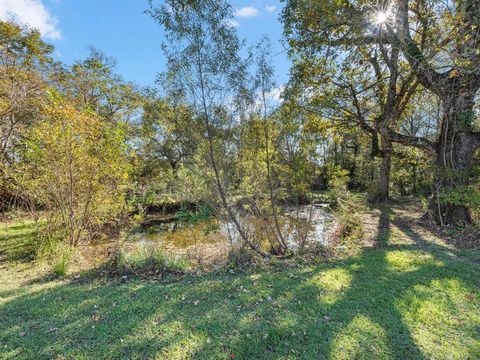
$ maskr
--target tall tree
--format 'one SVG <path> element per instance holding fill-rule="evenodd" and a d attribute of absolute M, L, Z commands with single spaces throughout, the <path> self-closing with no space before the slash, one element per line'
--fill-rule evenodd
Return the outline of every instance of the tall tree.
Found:
<path fill-rule="evenodd" d="M 90 53 L 85 59 L 77 61 L 70 67 L 57 67 L 56 84 L 67 95 L 78 103 L 82 108 L 93 110 L 105 120 L 111 122 L 119 122 L 128 123 L 137 112 L 142 104 L 142 98 L 139 91 L 133 83 L 126 82 L 122 78 L 116 71 L 116 59 L 107 56 L 102 52 L 94 48 L 90 48 Z"/>
<path fill-rule="evenodd" d="M 53 47 L 45 43 L 41 38 L 39 32 L 12 22 L 0 21 L 0 200 L 0 208 L 7 206 L 14 200 L 19 200 L 18 196 L 13 194 L 11 187 L 13 180 L 9 175 L 12 166 L 15 162 L 22 139 L 22 132 L 37 121 L 39 110 L 44 99 L 48 85 L 46 71 L 52 62 L 51 55 L 53 51 Z"/>
<path fill-rule="evenodd" d="M 470 223 L 472 220 L 468 205 L 470 197 L 479 197 L 476 193 L 470 191 L 469 183 L 472 172 L 471 164 L 475 153 L 480 145 L 480 132 L 475 127 L 475 99 L 480 88 L 480 0 L 460 0 L 441 3 L 398 0 L 390 10 L 393 19 L 384 23 L 390 43 L 401 48 L 421 84 L 441 99 L 443 110 L 438 138 L 433 147 L 436 153 L 436 162 L 437 168 L 434 186 L 434 199 L 430 207 L 431 212 L 440 224 L 453 224 Z M 436 35 L 438 40 L 424 44 L 420 43 L 411 29 L 412 25 Z"/>
<path fill-rule="evenodd" d="M 311 112 L 330 120 L 335 125 L 341 127 L 356 126 L 365 132 L 371 139 L 371 155 L 382 159 L 375 198 L 379 201 L 388 201 L 391 166 L 391 159 L 394 154 L 393 144 L 388 135 L 389 128 L 397 128 L 412 95 L 416 92 L 418 85 L 412 73 L 402 74 L 398 71 L 401 66 L 398 51 L 393 51 L 382 45 L 369 49 L 363 45 L 356 45 L 346 49 L 341 48 L 323 53 L 306 55 L 301 48 L 295 52 L 295 62 L 290 83 L 290 92 L 297 93 L 297 104 L 306 111 Z"/>
<path fill-rule="evenodd" d="M 480 145 L 480 136 L 474 125 L 474 111 L 475 97 L 480 87 L 480 38 L 479 33 L 480 1 L 472 0 L 439 2 L 419 0 L 415 1 L 401 0 L 389 2 L 366 1 L 356 2 L 317 2 L 306 0 L 290 0 L 284 11 L 285 30 L 293 48 L 301 48 L 311 52 L 325 52 L 338 47 L 347 49 L 360 45 L 369 47 L 382 46 L 392 52 L 398 52 L 408 64 L 418 83 L 441 98 L 443 112 L 437 139 L 433 142 L 421 136 L 406 135 L 389 126 L 384 127 L 383 133 L 389 141 L 415 146 L 435 154 L 435 162 L 437 167 L 433 198 L 430 207 L 431 216 L 440 224 L 456 224 L 472 222 L 468 206 L 468 198 L 475 195 L 469 189 L 469 179 L 471 175 L 471 162 L 476 150 Z M 398 68 L 399 74 L 405 74 L 406 69 Z"/>
<path fill-rule="evenodd" d="M 19 135 L 19 131 L 27 124 L 32 122 L 39 107 L 39 99 L 44 97 L 47 84 L 46 80 L 42 73 L 46 65 L 52 62 L 51 55 L 53 47 L 42 41 L 38 31 L 32 30 L 12 22 L 6 22 L 0 21 L 0 93 L 1 97 L 0 104 L 0 162 L 12 160 L 14 148 Z"/>
<path fill-rule="evenodd" d="M 230 21 L 233 16 L 232 7 L 226 1 L 210 0 L 168 0 L 158 6 L 151 0 L 148 12 L 165 30 L 169 47 L 164 47 L 168 60 L 168 71 L 164 78 L 164 84 L 172 94 L 181 94 L 204 123 L 206 144 L 209 164 L 213 172 L 213 182 L 223 208 L 243 241 L 262 255 L 266 255 L 249 237 L 234 211 L 228 195 L 229 172 L 223 164 L 228 147 L 223 136 L 231 126 L 232 117 L 228 115 L 228 108 L 245 81 L 245 67 L 239 55 L 241 44 Z"/>
<path fill-rule="evenodd" d="M 266 37 L 262 37 L 257 46 L 254 54 L 256 70 L 255 79 L 255 88 L 258 92 L 260 96 L 259 113 L 262 120 L 265 151 L 266 179 L 268 184 L 269 200 L 272 212 L 272 216 L 274 220 L 274 229 L 273 233 L 277 244 L 278 243 L 280 252 L 284 252 L 289 248 L 284 238 L 277 214 L 275 188 L 272 171 L 272 159 L 274 150 L 271 145 L 271 136 L 270 132 L 271 122 L 269 118 L 271 114 L 271 105 L 270 105 L 272 94 L 275 90 L 274 75 L 274 69 L 272 65 L 271 50 L 270 40 Z"/>

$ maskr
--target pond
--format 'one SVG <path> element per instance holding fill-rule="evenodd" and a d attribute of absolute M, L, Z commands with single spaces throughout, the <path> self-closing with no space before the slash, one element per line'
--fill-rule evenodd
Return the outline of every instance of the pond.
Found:
<path fill-rule="evenodd" d="M 132 231 L 128 236 L 125 245 L 130 248 L 154 246 L 162 248 L 165 253 L 178 257 L 182 257 L 198 265 L 215 264 L 221 263 L 226 260 L 231 249 L 239 246 L 241 238 L 233 223 L 212 218 L 205 221 L 192 224 L 176 221 L 153 221 Z M 282 236 L 290 249 L 295 250 L 304 245 L 312 242 L 327 246 L 331 231 L 334 226 L 334 219 L 327 207 L 320 204 L 283 209 L 283 214 L 277 217 Z M 241 217 L 240 222 L 245 231 L 258 240 L 263 247 L 268 248 L 269 240 L 276 228 L 273 219 L 263 219 L 255 217 Z"/>

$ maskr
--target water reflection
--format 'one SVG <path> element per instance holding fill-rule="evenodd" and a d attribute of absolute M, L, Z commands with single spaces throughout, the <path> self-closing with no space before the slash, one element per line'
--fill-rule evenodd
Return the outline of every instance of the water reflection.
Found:
<path fill-rule="evenodd" d="M 285 209 L 283 215 L 278 217 L 280 229 L 289 249 L 295 250 L 309 242 L 316 242 L 326 246 L 328 245 L 329 233 L 333 226 L 333 217 L 324 207 L 308 206 L 300 206 L 302 207 L 290 208 Z M 270 243 L 269 239 L 275 231 L 272 219 L 263 219 L 255 217 L 239 219 L 244 230 L 253 237 L 260 239 L 259 244 L 264 244 L 266 249 Z M 224 222 L 220 224 L 220 230 L 224 237 L 231 240 L 229 241 L 234 245 L 240 244 L 240 236 L 235 226 L 229 222 Z"/>
<path fill-rule="evenodd" d="M 127 239 L 128 243 L 142 246 L 155 244 L 171 254 L 185 256 L 192 259 L 201 257 L 218 262 L 221 258 L 225 258 L 232 247 L 238 247 L 241 243 L 240 234 L 231 222 L 212 219 L 207 221 L 195 224 L 187 224 L 176 222 L 166 222 L 142 227 L 132 232 Z M 283 237 L 290 249 L 295 250 L 309 242 L 315 242 L 328 246 L 329 233 L 332 228 L 333 217 L 325 208 L 313 206 L 302 206 L 294 208 L 287 208 L 282 215 L 278 216 L 279 224 Z M 272 219 L 253 217 L 243 217 L 239 221 L 246 232 L 267 250 L 272 243 L 272 238 L 275 231 Z"/>

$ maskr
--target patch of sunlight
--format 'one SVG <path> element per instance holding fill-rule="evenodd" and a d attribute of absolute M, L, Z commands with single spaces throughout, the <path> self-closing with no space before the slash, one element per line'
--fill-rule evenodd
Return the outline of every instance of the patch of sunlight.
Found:
<path fill-rule="evenodd" d="M 261 279 L 261 274 L 256 273 L 256 274 L 249 275 L 251 276 L 249 278 L 254 281 L 257 281 Z"/>
<path fill-rule="evenodd" d="M 318 300 L 325 303 L 330 304 L 336 302 L 343 296 L 343 292 L 350 286 L 352 280 L 352 276 L 349 271 L 344 268 L 336 268 L 332 269 L 329 269 L 316 274 L 308 280 L 308 284 L 317 286 L 319 290 Z"/>
<path fill-rule="evenodd" d="M 388 269 L 392 271 L 399 272 L 409 272 L 416 271 L 425 266 L 436 266 L 440 267 L 445 265 L 441 260 L 435 260 L 431 254 L 426 253 L 420 254 L 416 251 L 406 251 L 396 250 L 394 251 L 388 251 L 385 256 L 385 258 L 388 264 Z"/>
<path fill-rule="evenodd" d="M 2 350 L 2 356 L 5 356 L 5 359 L 10 359 L 19 358 L 22 352 L 22 348 L 10 349 L 7 350 L 6 348 Z"/>
<path fill-rule="evenodd" d="M 238 325 L 243 328 L 246 328 L 257 321 L 261 319 L 260 318 L 256 313 L 248 313 L 240 318 L 238 321 Z"/>
<path fill-rule="evenodd" d="M 21 233 L 26 231 L 30 231 L 32 227 L 35 223 L 33 220 L 21 220 L 23 221 L 15 222 L 11 222 L 1 223 L 0 221 L 0 228 L 2 231 L 2 233 Z"/>
<path fill-rule="evenodd" d="M 480 323 L 480 297 L 477 291 L 473 289 L 468 289 L 462 281 L 454 278 L 448 279 L 436 279 L 425 285 L 417 285 L 408 290 L 395 304 L 401 313 L 405 323 L 410 329 L 412 336 L 417 344 L 428 357 L 434 357 L 440 353 L 444 358 L 455 359 L 478 358 L 480 354 L 480 340 L 478 336 L 478 327 Z"/>
<path fill-rule="evenodd" d="M 195 358 L 195 354 L 204 347 L 204 346 L 208 341 L 208 336 L 201 334 L 200 335 L 191 333 L 189 334 L 184 334 L 180 340 L 174 341 L 170 346 L 163 347 L 162 351 L 155 355 L 155 359 L 165 359 L 165 358 L 174 360 L 177 359 L 182 359 Z"/>
<path fill-rule="evenodd" d="M 408 245 L 413 244 L 415 243 L 414 239 L 409 236 L 396 226 L 392 225 L 389 230 L 389 239 L 388 244 L 391 245 Z"/>
<path fill-rule="evenodd" d="M 283 329 L 291 329 L 297 326 L 298 322 L 295 314 L 289 311 L 286 311 L 282 313 L 282 317 L 281 317 L 276 320 L 276 325 L 275 323 L 276 328 Z"/>
<path fill-rule="evenodd" d="M 115 351 L 121 353 L 123 348 L 129 348 L 130 350 L 136 347 L 144 348 L 144 346 L 149 349 L 142 350 L 148 352 L 145 358 L 154 359 L 186 359 L 195 358 L 195 354 L 207 344 L 209 340 L 207 335 L 202 333 L 195 333 L 189 328 L 184 325 L 184 322 L 178 321 L 173 321 L 165 323 L 162 316 L 157 316 L 157 322 L 146 321 L 138 324 L 136 330 L 131 332 L 131 334 L 118 341 Z"/>
<path fill-rule="evenodd" d="M 388 340 L 384 329 L 364 315 L 357 315 L 347 326 L 340 330 L 333 340 L 331 353 L 333 359 L 353 359 L 394 358 L 388 348 Z"/>

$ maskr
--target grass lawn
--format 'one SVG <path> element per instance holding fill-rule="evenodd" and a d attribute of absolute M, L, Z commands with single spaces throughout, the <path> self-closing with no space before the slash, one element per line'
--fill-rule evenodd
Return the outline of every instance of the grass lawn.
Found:
<path fill-rule="evenodd" d="M 5 359 L 187 359 L 423 359 L 480 359 L 480 267 L 477 251 L 458 251 L 403 221 L 401 217 L 390 209 L 378 213 L 378 230 L 375 235 L 376 246 L 367 248 L 358 256 L 330 262 L 323 265 L 302 267 L 278 267 L 268 270 L 205 275 L 169 282 L 139 281 L 107 281 L 82 284 L 61 280 L 47 282 L 38 280 L 35 272 L 24 257 L 6 257 L 29 231 L 28 226 L 7 224 L 0 227 L 0 358 Z"/>

